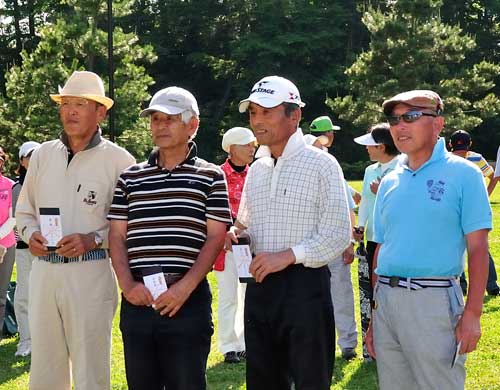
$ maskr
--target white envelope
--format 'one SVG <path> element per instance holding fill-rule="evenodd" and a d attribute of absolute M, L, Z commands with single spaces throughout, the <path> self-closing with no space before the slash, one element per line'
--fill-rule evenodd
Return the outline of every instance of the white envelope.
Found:
<path fill-rule="evenodd" d="M 164 274 L 162 272 L 158 272 L 150 275 L 143 276 L 144 284 L 148 289 L 152 295 L 155 300 L 164 292 L 168 290 Z"/>
<path fill-rule="evenodd" d="M 233 256 L 237 269 L 238 275 L 240 282 L 250 282 L 255 280 L 249 270 L 250 265 L 252 261 L 252 256 L 251 251 L 249 245 L 242 245 L 232 244 L 232 248 Z"/>

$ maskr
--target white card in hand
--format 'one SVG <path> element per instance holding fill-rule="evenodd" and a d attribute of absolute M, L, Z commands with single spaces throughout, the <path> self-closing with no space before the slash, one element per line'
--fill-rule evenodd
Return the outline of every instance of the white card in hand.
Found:
<path fill-rule="evenodd" d="M 154 274 L 143 276 L 144 284 L 148 289 L 152 295 L 155 300 L 164 292 L 168 289 L 165 278 L 164 274 L 161 272 Z"/>
<path fill-rule="evenodd" d="M 61 216 L 58 208 L 40 208 L 40 227 L 42 236 L 48 241 L 46 245 L 49 249 L 55 250 L 58 242 L 62 239 L 63 235 L 62 229 Z"/>
<path fill-rule="evenodd" d="M 239 245 L 233 244 L 232 247 L 233 256 L 235 263 L 237 267 L 238 276 L 241 282 L 255 281 L 249 270 L 250 265 L 252 261 L 252 256 L 251 251 L 249 245 Z"/>

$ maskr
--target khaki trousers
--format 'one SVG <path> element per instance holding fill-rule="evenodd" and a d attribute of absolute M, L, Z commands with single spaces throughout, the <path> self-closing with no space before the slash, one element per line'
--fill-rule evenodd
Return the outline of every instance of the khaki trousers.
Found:
<path fill-rule="evenodd" d="M 29 330 L 28 310 L 29 292 L 29 278 L 34 257 L 29 251 L 29 249 L 16 249 L 16 256 L 17 282 L 15 295 L 14 306 L 19 333 L 19 347 L 28 346 L 31 344 L 31 338 Z"/>
<path fill-rule="evenodd" d="M 73 377 L 74 390 L 110 390 L 110 351 L 112 322 L 118 301 L 116 281 L 109 259 L 63 264 L 53 264 L 35 258 L 30 276 L 29 317 L 32 345 L 32 354 L 30 376 L 30 390 L 70 390 Z"/>

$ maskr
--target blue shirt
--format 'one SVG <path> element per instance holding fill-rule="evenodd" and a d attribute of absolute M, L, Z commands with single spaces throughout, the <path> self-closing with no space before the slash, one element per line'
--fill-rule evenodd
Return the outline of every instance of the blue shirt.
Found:
<path fill-rule="evenodd" d="M 376 195 L 370 190 L 370 183 L 373 181 L 377 181 L 393 170 L 399 163 L 398 156 L 395 156 L 389 163 L 382 164 L 378 162 L 368 166 L 365 170 L 364 179 L 363 177 L 362 196 L 358 213 L 358 225 L 364 227 L 365 236 L 368 241 L 373 241 L 373 213 Z"/>
<path fill-rule="evenodd" d="M 492 215 L 482 175 L 479 169 L 460 157 L 455 156 L 446 151 L 444 138 L 440 138 L 434 148 L 431 158 L 414 172 L 409 168 L 406 161 L 383 179 L 379 188 L 374 211 L 374 241 L 381 244 L 376 271 L 377 275 L 409 277 L 457 276 L 463 272 L 463 255 L 466 246 L 465 235 L 478 230 L 492 228 Z"/>

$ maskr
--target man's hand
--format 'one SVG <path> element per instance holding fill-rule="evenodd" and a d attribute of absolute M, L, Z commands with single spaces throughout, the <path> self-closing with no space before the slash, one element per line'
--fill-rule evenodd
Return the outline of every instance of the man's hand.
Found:
<path fill-rule="evenodd" d="M 382 178 L 378 177 L 377 180 L 373 180 L 370 184 L 370 189 L 372 193 L 376 195 L 377 194 L 381 179 Z"/>
<path fill-rule="evenodd" d="M 374 347 L 373 328 L 373 317 L 372 317 L 365 335 L 365 342 L 368 354 L 373 358 L 375 359 L 376 355 Z"/>
<path fill-rule="evenodd" d="M 180 309 L 189 297 L 191 293 L 187 287 L 183 284 L 182 280 L 170 286 L 167 291 L 163 293 L 154 301 L 153 306 L 154 309 L 160 312 L 161 315 L 167 315 L 172 318 Z"/>
<path fill-rule="evenodd" d="M 457 343 L 461 343 L 461 345 L 459 353 L 462 354 L 471 352 L 475 350 L 478 342 L 481 336 L 480 320 L 480 316 L 473 313 L 471 311 L 465 310 L 462 316 L 458 322 L 455 332 Z"/>
<path fill-rule="evenodd" d="M 292 250 L 289 249 L 284 251 L 274 253 L 266 252 L 261 253 L 256 256 L 252 261 L 250 265 L 250 272 L 259 283 L 263 281 L 268 274 L 278 272 L 295 263 L 295 256 Z"/>
<path fill-rule="evenodd" d="M 354 260 L 354 245 L 352 244 L 350 244 L 343 253 L 343 261 L 345 265 L 351 264 Z"/>
<path fill-rule="evenodd" d="M 150 292 L 145 285 L 141 283 L 136 281 L 132 281 L 126 287 L 122 289 L 123 294 L 127 301 L 134 305 L 139 306 L 148 306 L 152 305 L 153 301 L 153 297 Z"/>
<path fill-rule="evenodd" d="M 35 231 L 31 236 L 28 243 L 30 252 L 35 256 L 45 256 L 49 254 L 49 253 L 48 249 L 46 245 L 48 242 L 42 235 L 40 231 Z"/>
<path fill-rule="evenodd" d="M 90 250 L 95 249 L 96 245 L 95 240 L 95 233 L 84 234 L 74 233 L 76 234 L 71 234 L 64 237 L 56 244 L 57 248 L 56 253 L 61 256 L 68 257 L 77 257 L 81 255 Z"/>

